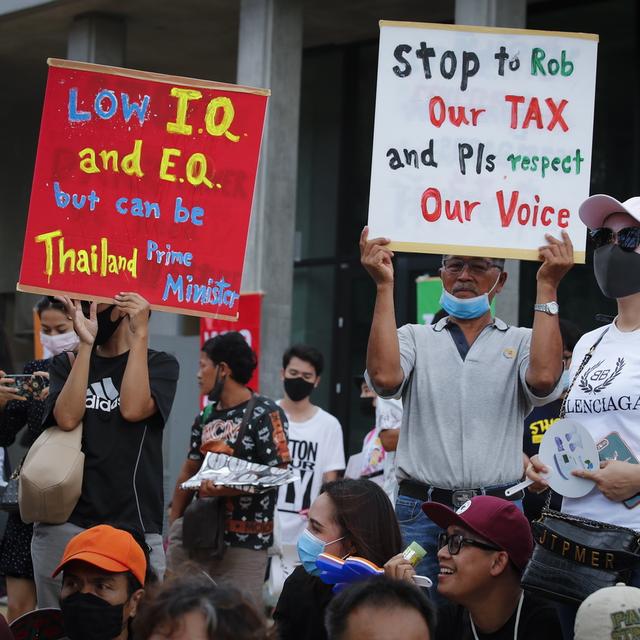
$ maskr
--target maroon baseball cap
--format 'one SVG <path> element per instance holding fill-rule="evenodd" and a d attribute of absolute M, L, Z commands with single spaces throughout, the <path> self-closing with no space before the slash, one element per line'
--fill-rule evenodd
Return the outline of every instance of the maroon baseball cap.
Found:
<path fill-rule="evenodd" d="M 534 544 L 530 526 L 528 521 L 520 509 L 511 501 L 491 496 L 481 495 L 473 498 L 465 503 L 456 511 L 442 504 L 434 502 L 427 502 L 422 505 L 423 511 L 435 524 L 446 530 L 449 526 L 458 526 L 469 530 L 507 552 L 510 559 L 515 566 L 521 570 L 525 567 L 532 554 Z"/>

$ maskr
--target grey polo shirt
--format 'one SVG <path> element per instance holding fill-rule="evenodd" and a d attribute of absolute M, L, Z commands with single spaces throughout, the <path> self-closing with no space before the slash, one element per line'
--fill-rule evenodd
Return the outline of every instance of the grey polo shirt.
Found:
<path fill-rule="evenodd" d="M 528 367 L 531 329 L 512 327 L 497 318 L 479 334 L 463 360 L 450 332 L 445 328 L 449 318 L 444 318 L 435 325 L 404 325 L 398 331 L 403 382 L 394 394 L 382 394 L 381 390 L 371 385 L 382 397 L 402 397 L 404 410 L 396 460 L 398 480 L 409 479 L 446 489 L 472 488 L 517 482 L 523 474 L 522 449 L 524 419 L 535 406 L 543 405 L 558 398 L 562 391 L 561 381 L 547 397 L 537 397 L 526 384 L 525 375 Z"/>

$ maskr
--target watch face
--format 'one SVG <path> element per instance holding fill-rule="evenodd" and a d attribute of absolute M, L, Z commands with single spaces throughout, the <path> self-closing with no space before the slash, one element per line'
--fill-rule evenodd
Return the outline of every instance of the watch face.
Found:
<path fill-rule="evenodd" d="M 555 315 L 559 312 L 559 306 L 557 302 L 551 302 L 547 304 L 547 307 L 549 311 L 549 312 Z"/>

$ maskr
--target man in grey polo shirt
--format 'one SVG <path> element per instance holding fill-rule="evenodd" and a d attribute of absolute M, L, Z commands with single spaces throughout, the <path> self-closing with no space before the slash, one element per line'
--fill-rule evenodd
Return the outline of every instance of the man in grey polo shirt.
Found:
<path fill-rule="evenodd" d="M 403 397 L 404 412 L 396 458 L 399 487 L 396 511 L 406 545 L 415 540 L 429 552 L 416 571 L 437 581 L 438 569 L 436 539 L 441 530 L 423 514 L 421 504 L 433 500 L 456 508 L 478 493 L 504 497 L 504 489 L 516 483 L 523 475 L 522 437 L 524 417 L 536 406 L 552 401 L 561 395 L 562 343 L 558 319 L 557 286 L 573 264 L 573 249 L 567 233 L 560 241 L 546 235 L 548 244 L 540 249 L 541 266 L 537 275 L 537 291 L 533 329 L 513 327 L 490 315 L 489 303 L 505 284 L 504 260 L 452 255 L 444 256 L 440 272 L 444 290 L 440 303 L 449 316 L 432 326 L 406 325 L 397 330 L 393 298 L 394 276 L 389 238 L 369 239 L 366 226 L 360 238 L 361 262 L 376 283 L 377 293 L 367 352 L 367 379 L 381 397 Z"/>

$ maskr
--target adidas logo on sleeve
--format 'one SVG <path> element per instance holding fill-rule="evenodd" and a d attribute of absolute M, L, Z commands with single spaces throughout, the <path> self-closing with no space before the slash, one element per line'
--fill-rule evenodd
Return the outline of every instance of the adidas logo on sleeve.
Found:
<path fill-rule="evenodd" d="M 107 377 L 97 382 L 91 384 L 87 390 L 85 408 L 98 410 L 106 412 L 110 412 L 117 408 L 120 404 L 120 396 L 119 392 L 114 385 L 111 377 Z"/>

